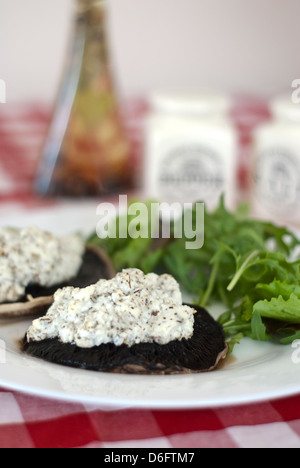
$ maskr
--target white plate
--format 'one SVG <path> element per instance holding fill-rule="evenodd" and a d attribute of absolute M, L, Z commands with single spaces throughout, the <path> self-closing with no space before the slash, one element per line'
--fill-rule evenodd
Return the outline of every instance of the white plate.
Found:
<path fill-rule="evenodd" d="M 19 344 L 29 325 L 29 320 L 19 322 L 2 322 L 0 326 L 0 386 L 36 395 L 57 399 L 95 404 L 104 409 L 114 409 L 130 407 L 141 408 L 162 408 L 167 409 L 208 408 L 262 401 L 300 393 L 300 368 L 295 359 L 297 350 L 291 347 L 256 342 L 246 339 L 237 347 L 234 354 L 223 367 L 213 372 L 193 375 L 159 376 L 144 376 L 109 374 L 70 368 L 48 363 L 36 358 L 24 355 L 20 350 Z"/>
<path fill-rule="evenodd" d="M 113 409 L 129 407 L 174 409 L 195 408 L 208 408 L 249 403 L 290 396 L 300 393 L 300 363 L 296 364 L 300 355 L 299 351 L 291 346 L 285 346 L 256 342 L 246 339 L 236 348 L 234 354 L 222 369 L 209 373 L 179 376 L 143 376 L 107 374 L 59 366 L 25 355 L 20 351 L 19 344 L 31 321 L 1 321 L 0 326 L 0 386 L 40 396 L 68 401 L 77 401 L 94 404 L 104 409 Z M 69 231 L 84 226 L 87 232 L 94 230 L 97 221 L 95 205 L 76 205 L 45 209 L 33 212 L 27 212 L 20 209 L 13 212 L 0 212 L 1 225 L 8 224 L 18 226 L 33 224 L 59 232 Z"/>

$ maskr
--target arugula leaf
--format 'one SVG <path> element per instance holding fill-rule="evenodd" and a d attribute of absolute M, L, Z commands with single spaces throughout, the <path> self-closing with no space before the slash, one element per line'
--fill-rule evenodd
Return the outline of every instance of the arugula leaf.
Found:
<path fill-rule="evenodd" d="M 232 354 L 233 351 L 236 345 L 239 344 L 244 337 L 244 334 L 242 333 L 237 333 L 237 334 L 230 338 L 227 343 L 228 345 L 228 354 Z"/>
<path fill-rule="evenodd" d="M 259 313 L 261 317 L 269 318 L 278 320 L 290 323 L 300 323 L 300 297 L 298 297 L 293 292 L 288 299 L 284 299 L 280 294 L 278 297 L 273 297 L 269 302 L 267 299 L 257 302 L 254 306 L 254 313 Z"/>
<path fill-rule="evenodd" d="M 267 299 L 270 300 L 274 297 L 282 296 L 287 301 L 293 293 L 300 298 L 300 284 L 289 284 L 284 281 L 275 280 L 268 284 L 257 284 L 256 287 L 257 291 Z"/>
<path fill-rule="evenodd" d="M 300 311 L 300 257 L 294 253 L 299 246 L 299 240 L 296 235 L 286 228 L 267 222 L 250 219 L 246 205 L 241 206 L 234 212 L 227 211 L 223 196 L 218 206 L 213 212 L 205 211 L 205 242 L 201 249 L 187 251 L 185 235 L 182 239 L 174 239 L 174 227 L 171 226 L 170 239 L 147 239 L 140 237 L 136 239 L 122 238 L 117 234 L 117 239 L 99 239 L 95 233 L 90 236 L 88 243 L 101 246 L 111 257 L 117 270 L 128 267 L 139 268 L 146 272 L 168 273 L 174 276 L 184 291 L 195 298 L 195 304 L 209 308 L 211 303 L 221 301 L 227 310 L 219 319 L 225 331 L 231 351 L 244 335 L 256 340 L 274 340 L 285 345 L 295 336 L 299 337 Z M 127 214 L 123 216 L 128 227 L 133 218 Z M 192 210 L 194 229 L 196 229 L 196 210 Z M 148 232 L 151 233 L 151 218 L 147 220 Z M 148 209 L 152 202 L 147 201 Z"/>
<path fill-rule="evenodd" d="M 269 337 L 266 330 L 266 327 L 263 322 L 260 313 L 256 310 L 255 310 L 252 317 L 251 322 L 251 332 L 250 337 L 255 340 L 260 341 L 268 341 Z"/>
<path fill-rule="evenodd" d="M 293 343 L 293 341 L 300 339 L 300 330 L 296 331 L 292 329 L 285 328 L 283 329 L 279 329 L 277 333 L 277 334 L 279 341 L 280 344 L 287 345 Z"/>
<path fill-rule="evenodd" d="M 228 291 L 232 291 L 237 284 L 239 280 L 243 275 L 247 269 L 256 264 L 256 259 L 259 253 L 259 250 L 255 250 L 249 254 L 246 255 L 246 258 L 240 257 L 238 258 L 237 265 L 237 270 L 232 280 L 228 286 L 227 289 Z"/>

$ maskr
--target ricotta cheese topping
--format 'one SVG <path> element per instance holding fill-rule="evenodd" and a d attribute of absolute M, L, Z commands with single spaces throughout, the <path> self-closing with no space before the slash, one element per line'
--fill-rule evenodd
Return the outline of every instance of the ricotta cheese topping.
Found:
<path fill-rule="evenodd" d="M 84 241 L 78 235 L 72 235 L 63 237 L 59 237 L 47 232 L 45 232 L 34 227 L 30 227 L 20 230 L 15 230 L 8 228 L 0 228 L 0 302 L 13 302 L 19 300 L 24 296 L 26 287 L 32 284 L 37 284 L 41 286 L 50 287 L 68 280 L 77 275 L 82 263 L 82 259 L 85 249 Z"/>
<path fill-rule="evenodd" d="M 112 280 L 101 280 L 97 283 L 84 289 L 69 287 L 58 290 L 55 295 L 53 304 L 45 316 L 34 321 L 27 333 L 27 341 L 40 341 L 50 338 L 57 338 L 64 343 L 72 343 L 83 348 L 89 348 L 111 342 L 117 346 L 124 344 L 130 346 L 143 342 L 155 342 L 159 344 L 166 344 L 174 340 L 188 339 L 192 337 L 194 330 L 194 318 L 195 310 L 182 304 L 182 297 L 178 283 L 171 275 L 165 275 L 159 276 L 153 273 L 146 275 L 138 269 L 128 269 L 118 273 Z"/>

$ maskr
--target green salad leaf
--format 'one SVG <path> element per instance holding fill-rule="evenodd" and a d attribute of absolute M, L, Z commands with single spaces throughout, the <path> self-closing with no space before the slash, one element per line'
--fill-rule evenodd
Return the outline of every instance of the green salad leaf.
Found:
<path fill-rule="evenodd" d="M 300 299 L 297 295 L 292 293 L 288 299 L 284 299 L 281 295 L 277 297 L 273 297 L 270 301 L 266 300 L 262 300 L 257 302 L 254 306 L 254 313 L 258 313 L 262 317 L 278 320 L 284 321 L 290 323 L 300 323 Z"/>
<path fill-rule="evenodd" d="M 203 247 L 195 250 L 187 250 L 185 234 L 179 239 L 174 236 L 175 225 L 171 226 L 169 239 L 158 238 L 154 239 L 139 237 L 135 239 L 121 237 L 101 239 L 94 232 L 88 240 L 88 243 L 100 246 L 109 254 L 117 270 L 130 267 L 140 268 L 145 272 L 169 273 L 174 276 L 186 293 L 193 298 L 194 304 L 207 308 L 214 302 L 222 303 L 225 311 L 219 318 L 227 337 L 230 351 L 245 337 L 261 341 L 273 340 L 279 343 L 286 344 L 300 336 L 300 259 L 296 251 L 299 246 L 299 239 L 295 234 L 286 228 L 271 223 L 253 219 L 249 216 L 245 205 L 241 206 L 234 212 L 227 210 L 222 196 L 218 208 L 211 212 L 205 210 L 204 227 L 205 238 Z M 193 208 L 191 216 L 196 227 L 203 230 L 203 226 L 196 226 L 196 212 Z M 128 226 L 132 218 L 125 214 L 125 222 Z M 146 219 L 149 229 L 151 233 L 151 219 Z M 153 202 L 149 201 L 148 206 Z"/>

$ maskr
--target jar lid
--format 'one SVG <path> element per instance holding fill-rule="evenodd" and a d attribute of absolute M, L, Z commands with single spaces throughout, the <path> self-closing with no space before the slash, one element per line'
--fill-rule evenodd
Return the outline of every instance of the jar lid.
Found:
<path fill-rule="evenodd" d="M 230 107 L 230 100 L 227 95 L 213 91 L 191 92 L 175 92 L 172 91 L 168 92 L 157 92 L 152 95 L 151 100 L 152 109 L 156 111 L 165 113 L 195 116 L 206 116 L 214 114 L 224 114 L 228 112 Z"/>
<path fill-rule="evenodd" d="M 273 116 L 277 118 L 291 121 L 300 123 L 300 104 L 293 103 L 291 94 L 288 95 L 281 95 L 276 97 L 271 103 L 271 111 Z"/>

